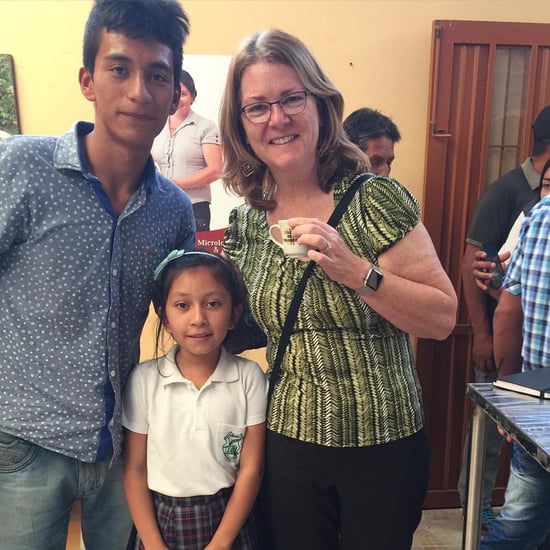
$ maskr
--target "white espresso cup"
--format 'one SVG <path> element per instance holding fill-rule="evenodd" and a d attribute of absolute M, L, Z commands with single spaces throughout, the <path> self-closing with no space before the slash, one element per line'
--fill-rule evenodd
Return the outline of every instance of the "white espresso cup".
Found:
<path fill-rule="evenodd" d="M 279 220 L 278 223 L 271 225 L 269 232 L 270 237 L 273 242 L 283 249 L 285 255 L 295 258 L 307 256 L 307 251 L 312 247 L 302 244 L 298 244 L 296 238 L 292 237 L 291 228 L 288 223 L 288 220 Z M 281 235 L 281 243 L 273 236 L 273 229 L 278 229 Z"/>

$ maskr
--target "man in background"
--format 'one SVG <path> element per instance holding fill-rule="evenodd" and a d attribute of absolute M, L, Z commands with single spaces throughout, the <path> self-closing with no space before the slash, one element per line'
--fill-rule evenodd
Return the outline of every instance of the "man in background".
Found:
<path fill-rule="evenodd" d="M 473 358 L 475 382 L 484 383 L 495 381 L 497 375 L 493 352 L 493 316 L 497 301 L 478 287 L 472 276 L 472 264 L 476 257 L 477 252 L 488 246 L 498 251 L 506 240 L 511 229 L 519 214 L 538 200 L 538 189 L 541 171 L 550 154 L 550 106 L 545 106 L 537 116 L 532 126 L 534 140 L 531 157 L 527 158 L 522 165 L 506 173 L 486 188 L 477 205 L 467 234 L 462 266 L 464 296 L 472 324 L 473 338 Z M 495 517 L 492 507 L 492 493 L 497 473 L 503 440 L 494 424 L 487 425 L 486 438 L 485 472 L 483 483 L 482 529 L 486 531 Z M 469 434 L 464 445 L 462 464 L 458 485 L 459 494 L 463 509 L 466 501 L 467 463 L 469 453 Z"/>
<path fill-rule="evenodd" d="M 500 368 L 499 376 L 517 372 L 550 367 L 550 318 L 549 314 L 550 288 L 550 197 L 546 196 L 536 205 L 523 223 L 518 244 L 506 273 L 502 291 L 494 317 L 494 348 L 495 360 Z M 481 542 L 480 549 L 485 550 L 532 548 L 545 549 L 550 548 L 550 473 L 527 454 L 517 443 L 513 447 L 510 474 L 505 495 L 505 502 L 500 513 L 492 523 L 487 534 Z"/>
<path fill-rule="evenodd" d="M 391 119 L 377 110 L 366 108 L 361 108 L 350 114 L 344 121 L 344 129 L 349 139 L 363 151 L 368 156 L 371 166 L 371 172 L 376 175 L 389 176 L 395 156 L 394 146 L 401 138 L 398 128 Z"/>
<path fill-rule="evenodd" d="M 78 78 L 83 96 L 94 104 L 94 124 L 79 121 L 62 137 L 13 136 L 0 141 L 0 429 L 0 549 L 5 550 L 64 550 L 73 501 L 81 500 L 82 537 L 87 550 L 119 550 L 125 548 L 132 524 L 122 489 L 121 444 L 121 396 L 129 374 L 139 359 L 139 337 L 148 312 L 155 265 L 174 248 L 194 248 L 195 234 L 191 203 L 186 194 L 157 172 L 149 153 L 154 139 L 178 104 L 183 43 L 189 32 L 189 21 L 177 0 L 96 0 L 85 27 L 83 61 Z"/>

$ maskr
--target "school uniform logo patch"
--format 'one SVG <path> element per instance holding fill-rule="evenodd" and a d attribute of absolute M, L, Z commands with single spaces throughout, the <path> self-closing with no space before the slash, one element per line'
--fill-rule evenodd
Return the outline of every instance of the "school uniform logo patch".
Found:
<path fill-rule="evenodd" d="M 223 452 L 225 460 L 229 462 L 235 462 L 237 461 L 241 451 L 244 438 L 244 434 L 236 434 L 230 431 L 224 437 L 225 444 L 223 446 Z"/>

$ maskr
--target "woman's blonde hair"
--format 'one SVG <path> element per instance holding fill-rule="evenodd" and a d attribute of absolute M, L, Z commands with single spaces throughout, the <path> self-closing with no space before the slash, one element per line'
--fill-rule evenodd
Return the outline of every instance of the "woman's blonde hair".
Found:
<path fill-rule="evenodd" d="M 318 171 L 318 180 L 323 191 L 328 192 L 339 179 L 351 172 L 360 172 L 369 170 L 368 159 L 364 153 L 348 140 L 343 129 L 342 121 L 344 104 L 343 98 L 308 49 L 298 38 L 276 29 L 269 29 L 246 38 L 230 63 L 220 114 L 220 128 L 224 162 L 222 178 L 226 187 L 246 200 L 251 206 L 264 210 L 272 210 L 276 204 L 269 191 L 274 185 L 274 180 L 266 165 L 258 158 L 247 144 L 241 113 L 241 85 L 243 74 L 249 66 L 262 62 L 282 64 L 294 70 L 306 89 L 317 103 L 320 124 L 317 151 L 319 156 Z"/>

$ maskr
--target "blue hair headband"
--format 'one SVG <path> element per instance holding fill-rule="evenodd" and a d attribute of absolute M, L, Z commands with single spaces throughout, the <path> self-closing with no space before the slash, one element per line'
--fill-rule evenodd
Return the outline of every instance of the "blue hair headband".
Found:
<path fill-rule="evenodd" d="M 196 250 L 192 251 L 187 251 L 183 249 L 175 249 L 170 252 L 157 266 L 154 271 L 153 276 L 153 280 L 156 281 L 159 279 L 162 273 L 169 263 L 185 255 L 201 255 L 216 258 L 220 258 L 217 256 L 209 252 Z"/>

